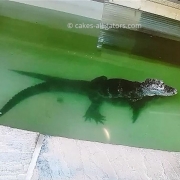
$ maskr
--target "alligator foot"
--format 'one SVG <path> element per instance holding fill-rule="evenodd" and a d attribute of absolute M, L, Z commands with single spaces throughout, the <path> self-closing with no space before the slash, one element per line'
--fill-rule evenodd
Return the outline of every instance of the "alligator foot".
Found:
<path fill-rule="evenodd" d="M 135 123 L 139 116 L 143 108 L 145 108 L 145 107 L 147 104 L 148 103 L 158 97 L 153 96 L 155 97 L 145 97 L 142 99 L 136 102 L 131 102 L 130 105 L 133 111 L 133 113 L 132 120 L 133 118 L 133 123 Z"/>
<path fill-rule="evenodd" d="M 133 114 L 132 119 L 133 120 L 132 123 L 136 123 L 135 122 L 138 118 L 140 113 L 140 109 L 139 111 L 137 110 L 133 110 Z"/>
<path fill-rule="evenodd" d="M 99 105 L 92 103 L 88 109 L 83 117 L 85 118 L 85 121 L 89 120 L 90 122 L 93 118 L 97 124 L 100 123 L 104 124 L 105 118 L 105 116 L 101 115 L 99 111 Z"/>

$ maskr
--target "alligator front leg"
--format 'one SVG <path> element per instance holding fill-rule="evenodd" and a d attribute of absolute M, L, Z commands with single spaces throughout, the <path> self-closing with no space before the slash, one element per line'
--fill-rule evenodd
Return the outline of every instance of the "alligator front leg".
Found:
<path fill-rule="evenodd" d="M 91 121 L 92 119 L 96 121 L 94 122 L 98 123 L 96 124 L 100 123 L 104 124 L 105 118 L 105 116 L 101 115 L 99 111 L 100 111 L 100 107 L 102 103 L 102 101 L 92 101 L 91 105 L 89 107 L 84 116 L 86 122 L 87 120 Z"/>

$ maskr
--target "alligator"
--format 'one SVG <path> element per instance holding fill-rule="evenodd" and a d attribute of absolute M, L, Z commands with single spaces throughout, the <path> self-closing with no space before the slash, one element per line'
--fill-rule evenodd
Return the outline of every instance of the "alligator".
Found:
<path fill-rule="evenodd" d="M 78 93 L 83 95 L 88 96 L 91 103 L 84 116 L 85 120 L 95 120 L 96 123 L 101 123 L 103 124 L 106 119 L 100 112 L 100 107 L 104 101 L 111 101 L 111 103 L 125 102 L 133 109 L 133 114 L 132 118 L 134 123 L 136 121 L 139 115 L 140 110 L 145 106 L 147 102 L 151 100 L 155 97 L 172 96 L 177 94 L 177 90 L 170 86 L 165 84 L 162 80 L 154 79 L 149 78 L 142 82 L 126 80 L 126 79 L 115 78 L 109 79 L 105 76 L 101 76 L 94 79 L 90 81 L 82 80 L 65 79 L 36 73 L 20 71 L 16 70 L 10 70 L 17 73 L 35 78 L 43 81 L 43 82 L 27 88 L 21 91 L 14 96 L 4 105 L 0 111 L 1 116 L 6 113 L 16 105 L 25 99 L 34 95 L 46 92 L 52 92 L 56 91 L 74 93 Z"/>

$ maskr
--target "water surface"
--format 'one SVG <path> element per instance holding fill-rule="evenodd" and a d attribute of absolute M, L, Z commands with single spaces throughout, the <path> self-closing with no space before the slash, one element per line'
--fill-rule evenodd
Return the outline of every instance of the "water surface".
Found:
<path fill-rule="evenodd" d="M 180 68 L 177 66 L 171 66 L 167 64 L 127 53 L 119 52 L 112 49 L 103 49 L 100 51 L 96 49 L 97 39 L 96 37 L 79 34 L 51 28 L 36 24 L 29 23 L 4 17 L 0 17 L 2 23 L 2 27 L 0 31 L 0 78 L 1 86 L 0 93 L 1 99 L 0 104 L 1 108 L 13 95 L 26 88 L 42 81 L 29 77 L 23 76 L 8 70 L 13 69 L 40 73 L 65 78 L 90 80 L 98 76 L 104 75 L 110 78 L 114 77 L 142 81 L 147 78 L 154 78 L 163 79 L 164 82 L 180 90 Z M 104 125 L 93 122 L 85 122 L 83 117 L 90 103 L 89 98 L 82 95 L 58 92 L 56 93 L 46 93 L 35 96 L 25 100 L 16 106 L 6 114 L 0 118 L 0 124 L 22 129 L 39 132 L 45 134 L 71 138 L 132 146 L 173 151 L 180 151 L 180 95 L 166 98 L 149 103 L 140 115 L 136 123 L 132 124 L 132 110 L 127 106 L 116 106 L 106 103 L 101 107 L 101 113 L 106 116 L 106 121 Z"/>

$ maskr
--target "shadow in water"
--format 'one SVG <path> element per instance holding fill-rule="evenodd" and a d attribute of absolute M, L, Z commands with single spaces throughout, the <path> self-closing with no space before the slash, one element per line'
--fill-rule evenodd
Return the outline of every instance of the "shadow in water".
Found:
<path fill-rule="evenodd" d="M 135 55 L 144 57 L 155 61 L 159 61 L 167 63 L 176 66 L 180 66 L 180 50 L 179 52 L 180 46 L 180 42 L 155 36 L 150 35 L 145 33 L 124 29 L 117 29 L 119 30 L 104 31 L 103 38 L 104 38 L 104 42 L 103 46 L 104 48 L 127 52 L 127 53 Z"/>
<path fill-rule="evenodd" d="M 121 98 L 117 99 L 112 99 L 114 100 L 111 99 L 106 101 L 106 102 L 118 107 L 129 107 L 129 108 L 132 112 L 132 123 L 135 123 L 138 119 L 138 118 L 143 110 L 144 110 L 150 105 L 148 104 L 153 104 L 151 103 L 158 105 L 164 104 L 165 102 L 167 103 L 167 97 L 153 96 L 151 97 L 144 97 L 143 99 L 136 102 L 132 102 L 128 101 L 125 99 Z M 166 101 L 163 100 L 165 100 L 166 98 Z"/>

